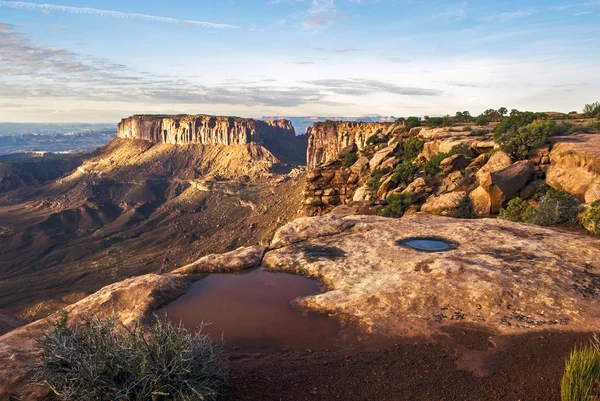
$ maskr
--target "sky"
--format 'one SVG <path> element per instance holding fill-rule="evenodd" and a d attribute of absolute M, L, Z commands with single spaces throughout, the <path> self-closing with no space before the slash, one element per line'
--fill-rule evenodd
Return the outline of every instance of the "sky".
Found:
<path fill-rule="evenodd" d="M 0 1 L 0 122 L 115 122 L 133 114 L 197 113 L 254 117 L 267 116 L 358 116 L 369 115 L 402 116 L 445 115 L 468 109 L 474 116 L 486 109 L 503 107 L 540 111 L 580 111 L 585 104 L 600 100 L 600 0 L 507 0 L 503 1 L 461 0 L 145 0 L 57 0 L 51 3 Z"/>

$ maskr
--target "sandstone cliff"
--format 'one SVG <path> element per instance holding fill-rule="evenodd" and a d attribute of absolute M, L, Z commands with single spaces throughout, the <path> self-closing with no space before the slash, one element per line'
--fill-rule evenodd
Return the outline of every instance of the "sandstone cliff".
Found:
<path fill-rule="evenodd" d="M 335 159 L 343 148 L 350 146 L 355 143 L 359 150 L 364 148 L 368 139 L 374 135 L 387 132 L 390 128 L 394 127 L 395 123 L 370 123 L 325 121 L 325 122 L 314 123 L 308 132 L 309 136 L 308 143 L 307 165 L 310 168 L 330 160 Z"/>
<path fill-rule="evenodd" d="M 201 115 L 158 116 L 146 115 L 137 115 L 122 120 L 118 126 L 117 136 L 121 138 L 138 139 L 156 143 L 176 144 L 235 145 L 244 145 L 255 143 L 264 146 L 283 162 L 289 162 L 297 164 L 305 164 L 306 136 L 297 137 L 290 121 L 282 119 L 265 121 L 236 117 L 228 117 Z"/>

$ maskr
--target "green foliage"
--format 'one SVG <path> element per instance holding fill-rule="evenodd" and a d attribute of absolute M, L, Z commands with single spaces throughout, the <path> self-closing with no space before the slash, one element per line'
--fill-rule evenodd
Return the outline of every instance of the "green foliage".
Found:
<path fill-rule="evenodd" d="M 494 138 L 497 142 L 501 143 L 505 142 L 515 135 L 520 128 L 530 124 L 539 119 L 545 119 L 546 115 L 543 113 L 527 112 L 523 112 L 513 109 L 511 112 L 510 116 L 502 119 L 501 123 L 494 128 Z"/>
<path fill-rule="evenodd" d="M 103 320 L 96 318 L 85 319 L 80 323 L 67 324 L 67 316 L 64 312 L 62 317 L 54 323 L 52 329 L 39 340 L 39 362 L 33 383 L 50 386 L 58 399 L 62 401 L 122 401 L 167 400 L 171 401 L 216 400 L 222 393 L 226 384 L 227 369 L 222 363 L 222 346 L 215 343 L 199 331 L 193 335 L 182 327 L 162 322 L 158 319 L 147 328 L 137 327 L 130 329 L 117 325 L 115 317 Z"/>
<path fill-rule="evenodd" d="M 388 140 L 387 139 L 384 135 L 380 134 L 374 134 L 367 139 L 366 144 L 369 145 L 376 145 L 384 142 Z"/>
<path fill-rule="evenodd" d="M 488 125 L 490 121 L 489 120 L 486 116 L 482 115 L 481 115 L 477 117 L 475 121 L 476 124 L 482 126 L 486 126 Z"/>
<path fill-rule="evenodd" d="M 424 142 L 420 140 L 416 137 L 412 137 L 402 144 L 404 158 L 407 160 L 414 160 L 424 148 Z"/>
<path fill-rule="evenodd" d="M 582 218 L 582 224 L 591 232 L 596 235 L 600 235 L 600 201 L 595 201 L 591 203 L 591 207 L 585 212 Z"/>
<path fill-rule="evenodd" d="M 481 136 L 486 135 L 490 133 L 490 130 L 488 129 L 478 129 L 480 130 L 475 130 L 471 131 L 471 136 Z"/>
<path fill-rule="evenodd" d="M 409 130 L 416 127 L 420 127 L 421 125 L 420 119 L 417 117 L 409 117 L 406 119 L 405 126 L 406 130 Z"/>
<path fill-rule="evenodd" d="M 584 115 L 589 118 L 600 118 L 600 102 L 595 102 L 591 104 L 586 104 L 583 110 Z"/>
<path fill-rule="evenodd" d="M 539 147 L 546 143 L 549 137 L 559 134 L 562 130 L 552 121 L 537 120 L 532 123 L 521 127 L 515 132 L 513 132 L 509 135 L 505 134 L 501 135 L 501 139 L 497 139 L 501 145 L 502 149 L 518 160 L 522 160 L 527 158 L 531 150 Z M 497 138 L 496 132 L 494 137 Z M 509 117 L 507 120 L 513 117 Z"/>
<path fill-rule="evenodd" d="M 348 168 L 355 164 L 359 157 L 358 156 L 357 152 L 351 152 L 353 153 L 348 153 L 344 155 L 343 162 L 344 167 Z"/>
<path fill-rule="evenodd" d="M 432 128 L 447 127 L 453 126 L 455 122 L 454 118 L 448 115 L 447 115 L 443 117 L 430 117 L 426 120 L 426 124 L 427 126 Z"/>
<path fill-rule="evenodd" d="M 594 130 L 598 133 L 600 133 L 600 121 L 596 121 L 598 122 L 595 122 L 591 125 Z"/>
<path fill-rule="evenodd" d="M 499 113 L 501 117 L 504 117 L 508 112 L 507 108 L 505 107 L 500 107 L 498 110 L 498 115 Z"/>
<path fill-rule="evenodd" d="M 580 348 L 575 348 L 571 353 L 569 358 L 566 362 L 565 370 L 561 382 L 561 401 L 596 401 L 598 394 L 598 380 L 600 377 L 600 353 L 595 345 L 588 345 Z"/>
<path fill-rule="evenodd" d="M 378 215 L 384 217 L 390 217 L 395 218 L 402 217 L 407 208 L 412 204 L 413 193 L 406 193 L 404 194 L 392 194 L 388 196 L 387 201 L 387 205 L 378 210 Z"/>
<path fill-rule="evenodd" d="M 544 226 L 567 225 L 578 224 L 578 216 L 580 209 L 579 202 L 568 193 L 566 191 L 549 188 L 545 195 L 541 197 L 534 214 L 530 220 L 531 223 Z"/>
<path fill-rule="evenodd" d="M 504 220 L 526 223 L 530 222 L 533 217 L 535 213 L 536 209 L 527 202 L 519 197 L 517 197 L 509 201 L 506 208 L 501 209 L 499 213 L 499 217 Z"/>
<path fill-rule="evenodd" d="M 380 185 L 380 181 L 383 176 L 389 171 L 385 170 L 377 169 L 372 172 L 371 177 L 367 182 L 367 187 L 368 187 L 370 191 L 375 192 L 379 189 Z"/>
<path fill-rule="evenodd" d="M 418 170 L 418 167 L 410 161 L 406 160 L 405 161 L 397 165 L 391 177 L 392 182 L 397 185 L 408 185 L 413 181 L 414 177 Z"/>
<path fill-rule="evenodd" d="M 449 157 L 448 153 L 439 153 L 434 155 L 425 163 L 423 167 L 423 171 L 427 174 L 431 176 L 436 176 L 441 172 L 440 165 L 441 161 L 448 157 Z"/>
<path fill-rule="evenodd" d="M 471 116 L 469 111 L 465 111 L 461 112 L 456 112 L 454 119 L 455 122 L 463 123 L 470 122 L 474 120 L 475 119 Z"/>

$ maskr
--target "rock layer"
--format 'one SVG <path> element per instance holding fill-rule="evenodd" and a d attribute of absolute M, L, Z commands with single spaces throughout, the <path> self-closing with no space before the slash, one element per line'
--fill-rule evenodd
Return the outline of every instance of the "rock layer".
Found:
<path fill-rule="evenodd" d="M 264 121 L 237 117 L 226 117 L 203 115 L 162 116 L 142 115 L 137 115 L 122 120 L 118 126 L 117 136 L 121 138 L 138 139 L 154 143 L 179 144 L 232 145 L 246 145 L 252 143 L 263 145 L 279 158 L 285 161 L 292 161 L 299 164 L 304 164 L 306 147 L 306 136 L 297 137 L 290 121 L 285 119 Z"/>

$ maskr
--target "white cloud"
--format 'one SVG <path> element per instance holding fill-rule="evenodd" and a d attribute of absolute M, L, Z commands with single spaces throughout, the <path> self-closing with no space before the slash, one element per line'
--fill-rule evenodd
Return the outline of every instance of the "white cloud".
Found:
<path fill-rule="evenodd" d="M 224 29 L 234 29 L 239 28 L 239 26 L 209 22 L 198 21 L 194 20 L 184 20 L 166 17 L 142 14 L 97 9 L 93 8 L 87 8 L 48 4 L 42 4 L 25 2 L 5 1 L 0 1 L 0 7 L 4 7 L 16 9 L 21 9 L 31 11 L 40 11 L 44 13 L 56 12 L 60 12 L 72 14 L 95 15 L 106 17 L 122 19 L 133 19 L 164 23 L 193 25 L 205 28 Z"/>

